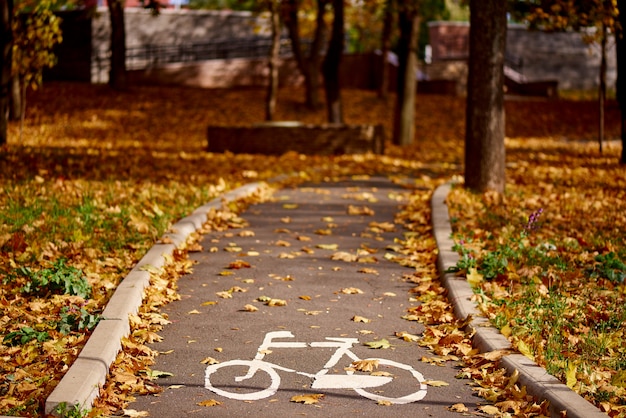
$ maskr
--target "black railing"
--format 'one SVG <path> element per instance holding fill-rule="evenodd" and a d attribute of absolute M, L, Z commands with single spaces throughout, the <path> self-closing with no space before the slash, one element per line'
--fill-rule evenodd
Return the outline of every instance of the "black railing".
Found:
<path fill-rule="evenodd" d="M 185 43 L 177 45 L 156 45 L 150 44 L 127 48 L 126 55 L 127 69 L 141 69 L 161 64 L 170 63 L 191 62 L 207 60 L 238 58 L 258 58 L 267 57 L 272 41 L 268 38 L 242 38 L 240 39 L 219 40 L 203 43 Z M 280 55 L 286 55 L 291 54 L 291 48 L 289 40 L 285 37 L 281 42 Z"/>

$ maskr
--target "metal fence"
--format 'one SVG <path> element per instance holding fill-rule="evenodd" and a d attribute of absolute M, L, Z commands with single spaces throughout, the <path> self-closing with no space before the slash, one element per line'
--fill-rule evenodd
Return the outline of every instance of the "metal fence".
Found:
<path fill-rule="evenodd" d="M 186 43 L 175 45 L 159 45 L 149 44 L 126 48 L 126 64 L 128 69 L 143 69 L 162 64 L 171 63 L 191 62 L 207 60 L 238 58 L 262 58 L 268 56 L 271 45 L 271 38 L 245 38 L 213 41 L 204 43 Z M 280 50 L 279 54 L 283 56 L 291 54 L 291 45 L 288 38 L 282 38 L 280 44 Z"/>

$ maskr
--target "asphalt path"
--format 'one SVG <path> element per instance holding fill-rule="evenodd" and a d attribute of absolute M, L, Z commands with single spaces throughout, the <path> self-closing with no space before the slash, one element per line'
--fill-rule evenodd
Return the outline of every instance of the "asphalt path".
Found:
<path fill-rule="evenodd" d="M 383 176 L 311 185 L 277 191 L 272 201 L 250 206 L 241 216 L 249 224 L 243 228 L 207 233 L 201 240 L 203 251 L 189 254 L 197 262 L 192 273 L 179 279 L 181 299 L 162 308 L 172 322 L 160 332 L 163 340 L 150 346 L 160 352 L 152 369 L 172 374 L 156 380 L 165 390 L 157 396 L 139 396 L 127 409 L 147 411 L 151 417 L 205 416 L 217 417 L 252 416 L 260 417 L 287 416 L 458 417 L 463 415 L 449 410 L 451 405 L 463 403 L 475 417 L 476 407 L 485 401 L 475 395 L 467 380 L 456 379 L 458 365 L 450 361 L 436 365 L 421 359 L 434 357 L 433 353 L 413 342 L 408 342 L 395 336 L 396 331 L 419 335 L 423 330 L 422 324 L 401 319 L 408 307 L 417 305 L 408 292 L 415 285 L 405 278 L 412 270 L 384 258 L 394 240 L 403 237 L 401 227 L 389 228 L 407 191 Z M 434 382 L 446 382 L 447 386 L 428 384 Z"/>

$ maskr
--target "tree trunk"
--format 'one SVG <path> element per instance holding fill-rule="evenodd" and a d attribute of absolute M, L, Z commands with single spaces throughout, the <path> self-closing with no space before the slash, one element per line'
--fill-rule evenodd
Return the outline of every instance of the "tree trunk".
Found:
<path fill-rule="evenodd" d="M 332 34 L 327 53 L 323 64 L 324 84 L 325 87 L 328 122 L 331 123 L 343 124 L 343 119 L 340 92 L 339 70 L 343 53 L 344 35 L 344 0 L 333 0 L 333 6 L 334 16 L 332 26 Z"/>
<path fill-rule="evenodd" d="M 10 109 L 9 115 L 9 119 L 14 121 L 20 119 L 22 114 L 22 98 L 21 93 L 20 80 L 18 75 L 13 75 L 11 78 Z"/>
<path fill-rule="evenodd" d="M 268 62 L 269 72 L 269 80 L 266 101 L 266 121 L 272 121 L 274 117 L 276 107 L 279 77 L 279 68 L 280 32 L 280 13 L 279 15 L 277 0 L 269 0 L 269 4 L 271 19 L 272 40 Z"/>
<path fill-rule="evenodd" d="M 415 135 L 415 99 L 417 87 L 416 73 L 417 67 L 417 49 L 419 30 L 420 17 L 417 8 L 413 5 L 404 4 L 399 14 L 400 37 L 398 47 L 398 54 L 399 64 L 397 82 L 397 92 L 394 116 L 394 123 L 393 142 L 398 145 L 408 145 L 412 143 Z"/>
<path fill-rule="evenodd" d="M 319 88 L 321 57 L 321 49 L 325 37 L 326 29 L 324 18 L 325 6 L 329 0 L 317 0 L 317 10 L 315 34 L 308 54 L 306 57 L 303 52 L 299 34 L 298 11 L 298 0 L 285 0 L 283 3 L 283 20 L 287 28 L 292 47 L 294 57 L 304 78 L 305 88 L 305 99 L 307 107 L 314 110 L 320 107 Z"/>
<path fill-rule="evenodd" d="M 378 98 L 386 98 L 388 94 L 389 84 L 389 67 L 388 56 L 391 45 L 391 36 L 395 6 L 395 0 L 387 0 L 386 3 L 384 15 L 383 28 L 381 39 L 381 46 L 380 77 L 378 89 Z"/>
<path fill-rule="evenodd" d="M 607 32 L 607 27 L 603 22 L 602 27 L 601 50 L 601 60 L 599 72 L 599 86 L 598 93 L 599 119 L 598 132 L 599 152 L 602 153 L 603 151 L 604 132 L 605 110 L 606 84 L 607 63 L 606 56 Z"/>
<path fill-rule="evenodd" d="M 503 88 L 504 75 L 503 70 L 507 26 L 506 3 L 500 0 L 470 0 L 470 50 L 467 91 L 465 151 L 465 185 L 470 189 L 480 192 L 491 190 L 503 194 L 505 185 L 505 122 Z"/>
<path fill-rule="evenodd" d="M 8 117 L 10 102 L 11 71 L 12 65 L 12 54 L 13 38 L 12 29 L 13 7 L 13 0 L 0 0 L 0 48 L 3 52 L 0 61 L 0 146 L 7 144 Z"/>
<path fill-rule="evenodd" d="M 108 6 L 110 17 L 111 39 L 111 57 L 109 79 L 109 85 L 113 88 L 119 90 L 124 90 L 127 88 L 126 65 L 126 43 L 124 15 L 124 0 L 108 0 Z"/>
<path fill-rule="evenodd" d="M 617 3 L 619 12 L 618 17 L 622 29 L 615 35 L 616 43 L 615 47 L 616 55 L 617 78 L 616 85 L 616 97 L 620 106 L 621 116 L 621 132 L 622 150 L 620 159 L 620 163 L 626 165 L 626 41 L 625 37 L 626 29 L 626 0 L 618 0 Z"/>

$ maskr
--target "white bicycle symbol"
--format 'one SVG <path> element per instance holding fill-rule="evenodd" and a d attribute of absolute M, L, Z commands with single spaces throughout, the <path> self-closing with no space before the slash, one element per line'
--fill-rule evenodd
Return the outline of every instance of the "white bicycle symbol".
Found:
<path fill-rule="evenodd" d="M 395 398 L 368 392 L 364 389 L 379 387 L 391 382 L 394 378 L 387 376 L 355 375 L 354 371 L 348 370 L 345 375 L 341 374 L 328 374 L 329 369 L 338 363 L 341 357 L 345 355 L 354 361 L 361 360 L 349 349 L 360 340 L 354 338 L 339 338 L 325 337 L 329 341 L 312 342 L 308 344 L 304 342 L 274 342 L 274 338 L 295 338 L 290 331 L 276 331 L 267 333 L 253 360 L 232 360 L 208 366 L 205 373 L 205 387 L 217 394 L 231 399 L 244 400 L 256 400 L 266 398 L 275 394 L 278 390 L 281 380 L 277 370 L 294 373 L 312 378 L 311 388 L 318 389 L 351 389 L 366 398 L 378 401 L 388 401 L 394 404 L 405 404 L 421 400 L 426 396 L 427 390 L 423 375 L 408 365 L 381 358 L 374 358 L 364 359 L 378 361 L 379 366 L 395 367 L 409 372 L 419 383 L 419 391 Z M 321 370 L 313 374 L 299 371 L 262 360 L 270 348 L 306 348 L 307 346 L 314 347 L 336 348 L 335 352 Z M 257 372 L 262 371 L 269 374 L 270 386 L 257 392 L 237 393 L 217 388 L 211 381 L 211 377 L 217 370 L 233 366 L 243 366 L 248 368 L 246 375 L 234 377 L 235 382 L 241 382 L 252 378 Z"/>

